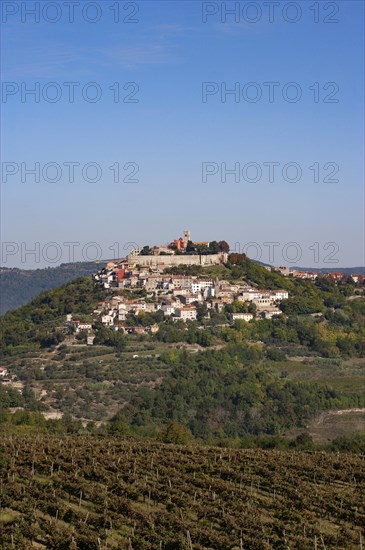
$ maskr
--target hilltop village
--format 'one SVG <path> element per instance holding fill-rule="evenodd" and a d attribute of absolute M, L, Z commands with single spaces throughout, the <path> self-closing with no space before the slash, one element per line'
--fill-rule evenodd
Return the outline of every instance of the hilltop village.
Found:
<path fill-rule="evenodd" d="M 92 313 L 92 321 L 83 321 L 67 315 L 67 325 L 71 333 L 86 333 L 87 344 L 92 344 L 95 337 L 94 324 L 100 324 L 113 330 L 127 333 L 142 334 L 148 332 L 153 333 L 159 331 L 159 323 L 165 320 L 180 321 L 199 321 L 202 326 L 205 319 L 210 319 L 213 313 L 225 311 L 228 321 L 232 323 L 239 320 L 248 322 L 253 319 L 270 319 L 281 314 L 280 302 L 289 298 L 288 290 L 264 290 L 240 281 L 234 283 L 207 275 L 173 274 L 179 266 L 195 266 L 206 267 L 227 263 L 229 247 L 225 241 L 215 242 L 194 242 L 190 240 L 190 231 L 185 231 L 183 237 L 174 240 L 170 244 L 151 247 L 136 248 L 125 258 L 116 262 L 110 262 L 93 276 L 94 282 L 108 292 L 107 296 Z M 264 266 L 269 270 L 277 271 L 286 276 L 314 280 L 318 277 L 317 273 L 297 271 L 286 267 L 276 267 Z M 141 324 L 133 322 L 133 318 L 149 315 L 150 322 Z M 344 276 L 340 273 L 331 273 L 326 276 L 338 282 Z"/>
<path fill-rule="evenodd" d="M 249 321 L 254 318 L 271 318 L 282 313 L 278 306 L 282 299 L 288 299 L 288 292 L 284 290 L 263 290 L 240 283 L 233 284 L 229 281 L 202 275 L 183 275 L 170 273 L 178 266 L 211 266 L 227 263 L 229 247 L 225 241 L 215 242 L 191 242 L 189 231 L 185 231 L 184 236 L 167 245 L 139 248 L 134 249 L 125 259 L 117 262 L 110 262 L 93 276 L 94 282 L 109 291 L 109 295 L 99 303 L 97 309 L 93 311 L 93 322 L 83 322 L 68 315 L 67 324 L 74 333 L 87 332 L 87 343 L 92 344 L 95 335 L 93 328 L 96 322 L 114 330 L 129 333 L 157 332 L 159 328 L 157 321 L 144 327 L 128 321 L 134 316 L 150 314 L 151 319 L 181 321 L 197 321 L 199 316 L 203 311 L 203 318 L 210 318 L 212 312 L 221 312 L 230 304 L 236 304 L 229 316 L 231 322 L 238 320 Z M 135 296 L 143 293 L 142 297 Z"/>

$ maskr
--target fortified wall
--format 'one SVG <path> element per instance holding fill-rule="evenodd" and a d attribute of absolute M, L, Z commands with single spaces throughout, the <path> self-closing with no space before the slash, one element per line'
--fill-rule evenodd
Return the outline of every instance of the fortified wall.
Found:
<path fill-rule="evenodd" d="M 150 267 L 157 268 L 161 267 L 162 268 L 171 267 L 179 265 L 198 265 L 202 266 L 215 265 L 228 262 L 228 254 L 224 253 L 219 254 L 203 255 L 188 255 L 184 254 L 178 255 L 163 255 L 127 256 L 128 264 L 129 267 L 133 267 L 137 265 L 146 265 Z"/>

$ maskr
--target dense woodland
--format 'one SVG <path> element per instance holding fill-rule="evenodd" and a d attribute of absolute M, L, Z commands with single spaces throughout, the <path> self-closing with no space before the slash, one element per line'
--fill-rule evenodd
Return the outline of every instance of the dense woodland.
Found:
<path fill-rule="evenodd" d="M 293 426 L 304 427 L 309 419 L 325 409 L 357 407 L 365 407 L 365 400 L 361 392 L 345 396 L 328 386 L 318 386 L 309 381 L 298 383 L 286 379 L 285 374 L 278 375 L 271 370 L 268 362 L 262 362 L 263 353 L 260 347 L 231 344 L 221 350 L 209 351 L 203 354 L 192 355 L 185 352 L 172 352 L 165 360 L 170 363 L 171 369 L 162 384 L 155 390 L 143 388 L 127 407 L 123 408 L 116 418 L 134 425 L 160 424 L 168 420 L 174 420 L 187 426 L 196 438 L 217 440 L 226 438 L 243 438 L 249 434 L 254 435 L 268 434 L 272 435 L 281 434 Z"/>
<path fill-rule="evenodd" d="M 98 301 L 104 297 L 104 293 L 95 287 L 91 278 L 81 278 L 54 290 L 42 293 L 24 306 L 9 312 L 0 318 L 0 346 L 2 354 L 18 354 L 21 350 L 30 349 L 39 349 L 60 343 L 64 338 L 64 326 L 66 314 L 71 313 L 78 315 L 90 317 L 90 313 L 96 306 Z"/>
<path fill-rule="evenodd" d="M 0 271 L 0 316 L 8 311 L 19 307 L 26 303 L 40 293 L 44 291 L 56 288 L 78 278 L 92 275 L 96 270 L 100 268 L 100 263 L 96 262 L 77 262 L 73 263 L 63 264 L 54 268 L 48 268 L 29 270 L 14 268 L 6 268 L 2 267 Z"/>

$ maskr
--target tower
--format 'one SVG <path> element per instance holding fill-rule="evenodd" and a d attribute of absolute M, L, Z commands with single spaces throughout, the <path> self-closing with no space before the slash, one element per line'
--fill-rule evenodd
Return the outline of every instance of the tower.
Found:
<path fill-rule="evenodd" d="M 184 233 L 184 242 L 187 244 L 190 239 L 190 232 L 189 230 L 185 230 Z"/>

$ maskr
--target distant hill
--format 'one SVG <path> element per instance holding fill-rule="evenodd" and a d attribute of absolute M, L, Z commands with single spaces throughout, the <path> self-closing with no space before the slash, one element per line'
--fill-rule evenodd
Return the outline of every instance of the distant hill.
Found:
<path fill-rule="evenodd" d="M 26 303 L 41 292 L 56 288 L 80 277 L 90 276 L 100 268 L 107 260 L 102 261 L 67 263 L 56 267 L 32 270 L 25 270 L 17 268 L 0 268 L 0 315 L 1 315 Z"/>
<path fill-rule="evenodd" d="M 324 273 L 341 272 L 346 275 L 357 274 L 365 275 L 365 266 L 349 267 L 343 267 L 333 266 L 332 268 L 328 268 L 320 267 L 320 268 L 297 266 L 288 266 L 291 268 L 299 271 L 303 271 L 319 273 Z M 267 263 L 261 262 L 257 260 L 251 260 L 256 264 L 265 267 L 269 268 L 274 266 Z"/>
<path fill-rule="evenodd" d="M 320 273 L 342 272 L 346 275 L 355 274 L 360 274 L 365 275 L 365 268 L 364 266 L 360 267 L 340 267 L 324 268 L 302 267 L 294 266 L 293 269 L 296 269 L 300 271 L 304 271 Z"/>

